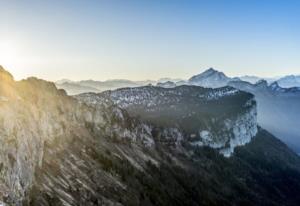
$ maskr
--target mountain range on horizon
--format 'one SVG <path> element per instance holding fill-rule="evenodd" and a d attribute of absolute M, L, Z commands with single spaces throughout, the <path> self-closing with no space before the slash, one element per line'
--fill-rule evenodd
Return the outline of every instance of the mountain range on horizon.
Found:
<path fill-rule="evenodd" d="M 187 80 L 178 78 L 177 79 L 171 78 L 162 78 L 158 80 L 146 80 L 136 81 L 124 79 L 113 79 L 104 81 L 90 80 L 86 80 L 74 81 L 67 79 L 62 79 L 55 82 L 58 87 L 64 89 L 71 95 L 79 94 L 86 92 L 100 92 L 108 90 L 112 90 L 124 87 L 129 87 L 144 86 L 150 84 L 155 85 L 159 84 L 161 87 L 165 83 L 175 83 L 178 85 L 189 84 L 193 84 L 197 77 L 199 78 L 208 79 L 206 75 L 212 74 L 215 79 L 214 84 L 211 77 L 209 81 L 207 86 L 203 81 L 201 86 L 219 87 L 224 86 L 230 81 L 236 80 L 240 80 L 248 82 L 254 84 L 261 80 L 266 80 L 270 84 L 276 81 L 280 87 L 286 88 L 295 87 L 300 87 L 300 75 L 288 75 L 280 77 L 263 77 L 246 75 L 237 77 L 229 77 L 225 74 L 216 70 L 211 67 L 203 72 Z"/>

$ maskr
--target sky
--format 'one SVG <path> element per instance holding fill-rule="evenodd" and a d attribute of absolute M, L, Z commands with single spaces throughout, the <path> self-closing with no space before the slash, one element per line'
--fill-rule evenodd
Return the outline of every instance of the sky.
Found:
<path fill-rule="evenodd" d="M 164 77 L 179 78 L 188 78 L 205 70 L 210 67 L 223 71 L 229 76 L 254 75 L 265 77 L 292 74 L 300 74 L 300 1 L 284 0 L 148 0 L 11 0 L 0 0 L 0 63 L 18 79 L 34 76 L 53 81 L 65 78 L 74 80 L 87 79 L 101 80 L 112 79 L 129 79 L 134 80 L 157 79 Z"/>

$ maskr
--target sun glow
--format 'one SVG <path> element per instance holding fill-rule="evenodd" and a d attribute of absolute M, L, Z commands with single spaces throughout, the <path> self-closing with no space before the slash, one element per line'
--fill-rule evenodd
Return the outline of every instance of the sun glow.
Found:
<path fill-rule="evenodd" d="M 7 40 L 0 40 L 0 65 L 2 66 L 15 76 L 20 76 L 20 75 L 22 72 L 18 69 L 20 65 L 18 65 L 22 63 L 22 58 L 21 51 L 19 45 L 15 41 Z"/>
<path fill-rule="evenodd" d="M 0 64 L 7 65 L 12 65 L 13 63 L 17 61 L 18 57 L 18 51 L 16 46 L 13 42 L 7 41 L 4 41 L 0 42 Z"/>

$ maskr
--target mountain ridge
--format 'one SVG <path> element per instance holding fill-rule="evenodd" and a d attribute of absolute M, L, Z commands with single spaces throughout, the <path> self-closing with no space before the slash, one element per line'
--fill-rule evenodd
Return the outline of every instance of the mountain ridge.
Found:
<path fill-rule="evenodd" d="M 299 204 L 300 178 L 300 158 L 284 144 L 267 132 L 259 127 L 249 143 L 236 147 L 230 157 L 225 158 L 219 150 L 209 145 L 194 145 L 178 142 L 190 140 L 182 136 L 178 129 L 169 128 L 160 124 L 154 127 L 152 122 L 142 118 L 142 113 L 136 116 L 133 112 L 138 105 L 131 105 L 132 109 L 117 106 L 119 95 L 115 95 L 115 100 L 110 97 L 115 91 L 100 93 L 101 94 L 90 93 L 74 97 L 68 96 L 64 90 L 57 89 L 54 83 L 34 78 L 29 78 L 25 80 L 9 82 L 1 81 L 0 86 L 10 85 L 11 96 L 5 96 L 8 101 L 0 101 L 0 180 L 0 203 L 10 205 L 119 205 L 221 205 L 280 205 L 295 206 Z M 151 107 L 150 114 L 158 109 L 160 105 L 166 105 L 174 112 L 160 115 L 177 115 L 176 125 L 182 117 L 178 111 L 182 111 L 185 101 L 194 104 L 194 99 L 201 102 L 204 110 L 210 112 L 205 117 L 192 112 L 199 112 L 190 106 L 184 109 L 191 112 L 193 121 L 196 125 L 202 121 L 194 121 L 193 118 L 198 117 L 204 120 L 204 128 L 222 125 L 244 124 L 234 121 L 230 124 L 224 120 L 233 118 L 242 111 L 253 108 L 253 95 L 232 88 L 210 89 L 193 86 L 185 86 L 167 89 L 150 86 L 142 88 L 127 88 L 125 94 L 129 90 L 145 90 L 164 91 L 157 100 L 158 105 Z M 202 133 L 202 139 L 209 140 L 207 132 Z M 176 99 L 180 100 L 175 107 L 171 107 Z M 212 137 L 217 137 L 211 128 Z M 128 100 L 135 100 L 128 95 Z M 228 134 L 235 132 L 229 129 Z M 224 138 L 225 132 L 219 138 Z M 168 94 L 170 98 L 164 99 Z M 147 98 L 152 99 L 151 95 Z"/>
<path fill-rule="evenodd" d="M 115 79 L 103 81 L 90 80 L 72 81 L 67 79 L 63 79 L 55 82 L 58 88 L 65 89 L 69 95 L 74 95 L 87 92 L 101 92 L 107 90 L 112 90 L 124 87 L 130 87 L 145 86 L 150 84 L 165 87 L 169 87 L 177 85 L 177 86 L 190 84 L 195 85 L 207 87 L 219 87 L 226 86 L 229 81 L 241 81 L 239 80 L 247 81 L 253 84 L 260 80 L 266 80 L 270 84 L 277 81 L 281 87 L 286 87 L 280 83 L 282 79 L 289 76 L 273 78 L 264 78 L 256 76 L 252 76 L 230 77 L 226 76 L 223 72 L 218 71 L 212 68 L 211 68 L 199 74 L 192 77 L 188 80 L 181 79 L 177 78 L 178 79 L 166 78 L 162 78 L 156 81 L 151 80 L 139 81 L 135 81 L 123 79 Z M 209 80 L 205 80 L 208 74 L 212 75 L 211 77 L 214 82 L 210 82 Z M 294 87 L 299 86 L 292 82 L 288 87 Z M 205 82 L 201 82 L 201 79 L 207 81 Z M 296 74 L 291 76 L 298 77 Z M 63 84 L 67 82 L 69 84 Z M 198 78 L 198 81 L 195 80 Z"/>
<path fill-rule="evenodd" d="M 209 69 L 200 74 L 196 75 L 192 77 L 188 80 L 189 84 L 194 85 L 205 87 L 209 87 L 214 88 L 226 86 L 227 84 L 230 80 L 230 78 L 226 76 L 223 72 L 219 72 L 219 71 L 212 69 L 214 68 L 209 68 Z"/>
<path fill-rule="evenodd" d="M 89 102 L 96 103 L 98 98 L 108 99 L 121 108 L 126 110 L 134 117 L 139 117 L 145 121 L 158 126 L 169 127 L 178 133 L 181 138 L 189 138 L 194 139 L 191 145 L 206 145 L 220 150 L 223 155 L 228 157 L 232 154 L 235 146 L 247 144 L 257 132 L 256 113 L 256 104 L 252 95 L 238 92 L 239 91 L 228 87 L 214 90 L 202 88 L 194 86 L 181 86 L 169 89 L 150 86 L 144 87 L 119 89 L 114 91 L 103 92 L 98 95 L 94 94 L 83 94 L 76 97 Z M 218 106 L 218 102 L 224 102 L 224 105 L 231 104 L 228 107 L 224 106 Z M 222 134 L 212 128 L 217 125 Z M 218 108 L 218 112 L 213 112 L 212 107 Z M 192 126 L 192 121 L 196 121 L 197 125 Z M 223 117 L 218 115 L 223 110 Z M 207 117 L 204 120 L 201 116 Z M 228 132 L 228 136 L 223 134 Z M 236 128 L 234 125 L 238 125 Z"/>

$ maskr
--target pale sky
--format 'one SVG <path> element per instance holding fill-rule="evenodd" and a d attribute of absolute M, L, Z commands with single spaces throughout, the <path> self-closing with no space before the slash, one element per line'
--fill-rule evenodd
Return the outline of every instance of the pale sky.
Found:
<path fill-rule="evenodd" d="M 230 76 L 248 75 L 269 76 L 275 76 L 300 73 L 300 1 L 284 0 L 214 0 L 207 1 L 179 0 L 77 0 L 0 0 L 0 63 L 18 79 L 33 76 L 49 80 L 55 80 L 66 78 L 74 80 L 87 79 L 103 80 L 110 79 L 129 79 L 133 80 L 156 79 L 163 77 L 182 78 L 188 78 L 205 70 L 210 67 L 220 70 Z"/>

